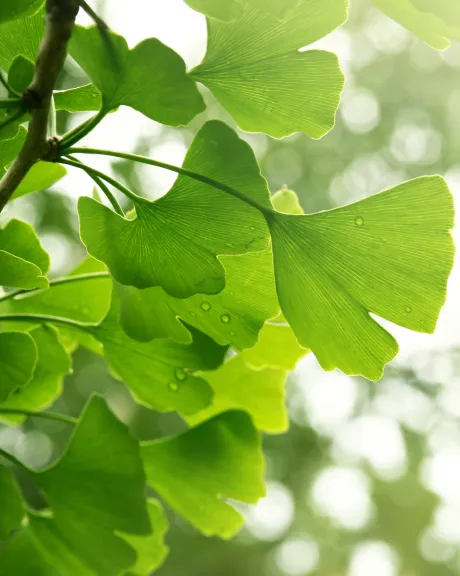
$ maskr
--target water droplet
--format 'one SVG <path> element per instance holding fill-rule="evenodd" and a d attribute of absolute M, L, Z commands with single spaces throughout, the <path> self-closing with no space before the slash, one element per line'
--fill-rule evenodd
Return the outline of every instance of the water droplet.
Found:
<path fill-rule="evenodd" d="M 355 218 L 355 222 L 356 226 L 360 227 L 364 225 L 364 221 L 362 217 L 360 216 L 359 216 Z"/>
<path fill-rule="evenodd" d="M 200 306 L 202 310 L 206 312 L 210 310 L 211 308 L 211 304 L 209 302 L 205 301 L 203 302 L 202 302 Z"/>
<path fill-rule="evenodd" d="M 226 324 L 228 324 L 230 321 L 230 316 L 228 314 L 225 314 L 221 315 L 221 321 Z"/>
<path fill-rule="evenodd" d="M 178 381 L 184 381 L 186 378 L 186 373 L 181 369 L 176 369 L 175 371 L 175 375 Z"/>
<path fill-rule="evenodd" d="M 412 308 L 410 306 L 406 306 L 405 311 L 407 312 L 405 313 L 410 313 L 412 312 Z"/>
<path fill-rule="evenodd" d="M 168 386 L 170 391 L 175 392 L 177 392 L 178 391 L 180 387 L 178 383 L 174 382 L 170 382 Z"/>

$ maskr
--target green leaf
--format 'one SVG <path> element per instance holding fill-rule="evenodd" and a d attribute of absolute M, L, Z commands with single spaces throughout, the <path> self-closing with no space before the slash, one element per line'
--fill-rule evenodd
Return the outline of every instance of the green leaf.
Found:
<path fill-rule="evenodd" d="M 13 62 L 18 56 L 22 56 L 30 61 L 35 62 L 37 55 L 39 46 L 44 33 L 44 9 L 36 11 L 33 15 L 0 24 L 0 68 L 4 70 L 8 70 Z"/>
<path fill-rule="evenodd" d="M 255 346 L 242 352 L 242 356 L 247 364 L 252 367 L 257 369 L 266 368 L 283 368 L 289 371 L 294 370 L 297 362 L 309 352 L 300 346 L 292 329 L 289 325 L 278 323 L 266 323 L 260 332 L 258 341 Z"/>
<path fill-rule="evenodd" d="M 28 224 L 12 218 L 0 232 L 0 286 L 7 286 L 28 289 L 48 287 L 48 280 L 44 277 L 49 267 L 49 257 L 41 245 L 32 227 Z"/>
<path fill-rule="evenodd" d="M 90 329 L 90 333 L 103 344 L 105 357 L 113 371 L 124 381 L 139 402 L 161 411 L 177 410 L 184 414 L 193 413 L 209 405 L 212 395 L 212 391 L 207 382 L 193 373 L 198 370 L 212 370 L 217 368 L 223 361 L 227 348 L 220 346 L 203 334 L 189 327 L 193 340 L 190 345 L 179 344 L 171 340 L 159 339 L 149 343 L 141 343 L 131 339 L 124 333 L 118 323 L 118 303 L 115 297 L 112 308 L 107 317 L 98 327 Z"/>
<path fill-rule="evenodd" d="M 257 341 L 258 334 L 266 320 L 275 316 L 279 310 L 274 281 L 271 249 L 265 251 L 237 256 L 221 256 L 220 260 L 225 270 L 226 284 L 224 290 L 216 295 L 196 295 L 186 299 L 178 299 L 168 296 L 160 287 L 140 290 L 130 287 L 121 287 L 122 301 L 120 320 L 123 328 L 129 336 L 141 341 L 148 341 L 154 338 L 169 337 L 181 342 L 190 341 L 190 335 L 179 318 L 203 332 L 222 345 L 229 344 L 239 350 L 253 346 Z"/>
<path fill-rule="evenodd" d="M 39 9 L 42 4 L 43 6 L 43 0 L 2 0 L 0 7 L 0 22 L 3 22 L 16 19 L 31 14 Z"/>
<path fill-rule="evenodd" d="M 321 137 L 333 127 L 344 81 L 336 55 L 327 52 L 315 50 L 299 52 L 299 49 L 318 40 L 342 24 L 347 18 L 347 0 L 301 0 L 288 19 L 281 23 L 277 17 L 264 11 L 248 8 L 234 21 L 226 23 L 208 19 L 208 45 L 204 61 L 191 72 L 191 77 L 208 87 L 244 131 L 263 132 L 275 137 L 283 137 L 299 131 L 315 138 Z"/>
<path fill-rule="evenodd" d="M 96 111 L 101 109 L 102 105 L 102 100 L 101 93 L 91 84 L 80 87 L 54 92 L 54 98 L 56 110 L 65 110 L 71 112 Z"/>
<path fill-rule="evenodd" d="M 31 83 L 35 72 L 35 65 L 29 60 L 19 55 L 12 63 L 8 72 L 8 83 L 10 87 L 17 92 L 21 93 L 25 91 Z"/>
<path fill-rule="evenodd" d="M 0 576 L 60 576 L 53 567 L 46 563 L 36 547 L 30 526 L 12 536 L 0 550 Z"/>
<path fill-rule="evenodd" d="M 412 330 L 429 333 L 434 331 L 439 312 L 445 301 L 447 280 L 453 265 L 453 242 L 450 234 L 454 214 L 452 197 L 444 180 L 437 176 L 415 179 L 359 202 L 338 209 L 305 216 L 277 214 L 270 222 L 273 245 L 276 283 L 282 311 L 292 327 L 301 345 L 312 350 L 325 370 L 340 368 L 345 374 L 360 374 L 372 380 L 380 379 L 385 364 L 397 354 L 398 347 L 394 338 L 371 317 L 370 312 Z"/>
<path fill-rule="evenodd" d="M 21 126 L 17 132 L 12 138 L 6 139 L 0 139 L 0 177 L 4 175 L 5 170 L 4 169 L 14 160 L 19 153 L 23 145 L 27 133 L 26 129 Z"/>
<path fill-rule="evenodd" d="M 102 398 L 93 395 L 83 414 L 66 451 L 60 460 L 50 469 L 36 474 L 35 479 L 44 493 L 53 513 L 53 518 L 36 516 L 31 517 L 31 528 L 46 560 L 65 576 L 97 575 L 114 576 L 137 562 L 135 551 L 115 533 L 146 535 L 152 531 L 146 505 L 145 492 L 145 478 L 138 443 L 130 434 L 125 425 L 115 418 Z"/>
<path fill-rule="evenodd" d="M 19 332 L 0 332 L 0 403 L 6 400 L 14 390 L 26 385 L 32 378 L 37 359 L 37 350 L 33 339 L 27 334 Z"/>
<path fill-rule="evenodd" d="M 148 482 L 169 505 L 207 536 L 216 535 L 226 538 L 232 537 L 242 526 L 243 520 L 239 513 L 223 499 L 229 498 L 253 504 L 265 495 L 264 474 L 265 468 L 261 445 L 261 439 L 250 418 L 244 411 L 230 411 L 214 418 L 179 436 L 146 443 L 141 446 Z"/>
<path fill-rule="evenodd" d="M 39 355 L 31 381 L 11 395 L 1 406 L 1 408 L 40 411 L 51 405 L 62 392 L 62 385 L 64 376 L 70 373 L 72 365 L 70 356 L 64 348 L 55 329 L 47 326 L 35 328 L 29 332 L 35 343 Z M 25 418 L 21 416 L 8 416 L 8 420 L 15 422 L 20 422 Z"/>
<path fill-rule="evenodd" d="M 164 543 L 164 537 L 168 529 L 168 523 L 162 508 L 158 501 L 152 499 L 148 501 L 148 511 L 151 524 L 153 528 L 152 534 L 146 537 L 132 536 L 124 536 L 124 539 L 136 550 L 138 557 L 136 564 L 126 572 L 126 576 L 145 576 L 151 574 L 162 565 L 168 553 L 168 548 Z"/>
<path fill-rule="evenodd" d="M 398 22 L 434 48 L 444 50 L 450 46 L 449 39 L 460 41 L 460 6 L 457 0 L 369 0 L 389 16 Z"/>
<path fill-rule="evenodd" d="M 239 0 L 227 0 L 224 2 L 216 2 L 216 0 L 184 0 L 191 8 L 208 16 L 214 18 L 226 21 L 234 19 L 242 13 L 242 7 Z"/>
<path fill-rule="evenodd" d="M 25 514 L 25 509 L 19 488 L 12 473 L 8 470 L 0 466 L 0 540 L 6 540 L 12 531 L 20 527 Z"/>
<path fill-rule="evenodd" d="M 137 218 L 130 220 L 121 217 L 93 199 L 83 196 L 79 201 L 80 227 L 82 239 L 91 255 L 107 264 L 113 276 L 119 283 L 144 288 L 159 285 L 169 294 L 177 298 L 186 298 L 196 293 L 217 294 L 225 288 L 225 272 L 217 254 L 235 254 L 266 249 L 269 237 L 267 225 L 260 212 L 233 196 L 185 176 L 180 176 L 169 193 L 153 203 L 140 198 L 135 203 Z M 184 168 L 221 182 L 236 189 L 245 196 L 267 207 L 271 207 L 266 183 L 261 175 L 252 149 L 226 125 L 217 121 L 209 121 L 198 133 L 185 159 Z"/>
<path fill-rule="evenodd" d="M 151 38 L 143 41 L 130 51 L 124 37 L 109 32 L 103 36 L 96 27 L 85 28 L 77 26 L 74 30 L 69 48 L 70 53 L 87 74 L 103 96 L 104 107 L 110 110 L 122 105 L 130 106 L 154 120 L 169 125 L 176 126 L 188 124 L 196 115 L 205 109 L 203 100 L 194 82 L 187 77 L 185 64 L 179 55 L 156 39 Z"/>
<path fill-rule="evenodd" d="M 290 214 L 303 214 L 304 211 L 300 204 L 297 194 L 293 191 L 287 188 L 282 188 L 271 197 L 272 204 L 278 212 Z"/>
<path fill-rule="evenodd" d="M 212 405 L 208 408 L 186 418 L 189 424 L 195 425 L 230 409 L 240 409 L 249 412 L 257 428 L 268 433 L 278 434 L 286 431 L 288 427 L 288 417 L 285 405 L 285 396 L 284 387 L 287 374 L 286 370 L 277 368 L 267 368 L 260 370 L 251 369 L 245 362 L 243 356 L 239 355 L 232 358 L 216 371 L 206 373 L 206 379 L 213 389 L 214 395 Z"/>
<path fill-rule="evenodd" d="M 39 161 L 34 165 L 22 181 L 17 188 L 12 198 L 15 199 L 31 193 L 47 189 L 63 178 L 67 173 L 66 169 L 61 165 L 55 163 Z"/>

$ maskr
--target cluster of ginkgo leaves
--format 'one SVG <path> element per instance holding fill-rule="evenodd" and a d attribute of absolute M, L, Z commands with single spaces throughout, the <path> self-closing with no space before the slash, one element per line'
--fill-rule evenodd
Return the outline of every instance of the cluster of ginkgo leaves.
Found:
<path fill-rule="evenodd" d="M 332 129 L 344 81 L 336 56 L 326 51 L 303 49 L 341 25 L 347 19 L 347 0 L 185 0 L 208 18 L 208 44 L 204 62 L 189 72 L 180 56 L 156 39 L 146 39 L 132 49 L 116 33 L 75 26 L 68 51 L 91 81 L 83 87 L 54 92 L 53 110 L 96 112 L 92 118 L 61 137 L 57 162 L 36 162 L 11 199 L 47 188 L 65 176 L 67 164 L 86 172 L 106 198 L 82 196 L 78 204 L 81 237 L 89 256 L 66 278 L 48 279 L 49 258 L 30 224 L 11 219 L 0 230 L 0 387 L 0 418 L 13 426 L 31 414 L 63 420 L 75 429 L 64 455 L 47 470 L 32 470 L 1 449 L 0 480 L 0 575 L 79 576 L 149 575 L 168 554 L 163 541 L 167 525 L 160 501 L 145 498 L 147 488 L 204 534 L 229 538 L 242 526 L 242 518 L 226 499 L 252 503 L 264 495 L 264 464 L 259 433 L 280 433 L 288 426 L 283 397 L 286 374 L 310 350 L 325 370 L 337 369 L 376 380 L 398 351 L 396 340 L 375 320 L 375 315 L 415 331 L 434 332 L 453 262 L 453 202 L 445 181 L 436 175 L 413 180 L 349 206 L 305 216 L 294 192 L 286 189 L 271 195 L 250 146 L 228 125 L 211 119 L 199 129 L 181 168 L 127 153 L 78 147 L 77 143 L 118 106 L 129 106 L 153 120 L 170 126 L 184 126 L 206 108 L 198 85 L 206 86 L 242 130 L 263 132 L 277 139 L 299 131 L 317 139 Z M 136 401 L 158 411 L 177 411 L 191 428 L 183 434 L 139 444 L 98 395 L 92 398 L 78 420 L 46 411 L 61 393 L 64 378 L 71 371 L 71 353 L 80 345 L 104 357 L 113 374 L 127 385 Z M 30 83 L 45 25 L 43 0 L 3 0 L 0 7 L 0 66 L 5 93 L 0 100 L 0 174 L 4 173 L 24 145 L 28 115 L 20 96 Z M 439 49 L 460 35 L 460 10 L 452 0 L 372 0 L 376 5 Z M 153 202 L 81 160 L 94 154 L 158 166 L 180 174 L 168 194 Z M 14 475 L 15 466 L 29 475 L 44 497 L 45 508 L 32 511 L 24 501 Z M 125 214 L 112 190 L 127 197 L 133 209 Z"/>

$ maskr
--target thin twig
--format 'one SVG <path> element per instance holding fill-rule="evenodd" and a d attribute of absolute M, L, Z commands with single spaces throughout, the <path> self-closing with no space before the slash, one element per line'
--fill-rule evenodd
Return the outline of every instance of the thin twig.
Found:
<path fill-rule="evenodd" d="M 31 112 L 28 134 L 22 149 L 18 156 L 0 182 L 0 213 L 20 183 L 34 164 L 40 159 L 46 157 L 46 153 L 50 151 L 50 145 L 47 140 L 48 121 L 53 90 L 67 54 L 67 44 L 70 39 L 79 7 L 79 0 L 46 0 L 46 19 L 45 34 L 40 47 L 35 68 L 35 75 L 29 88 L 24 92 L 23 97 Z"/>

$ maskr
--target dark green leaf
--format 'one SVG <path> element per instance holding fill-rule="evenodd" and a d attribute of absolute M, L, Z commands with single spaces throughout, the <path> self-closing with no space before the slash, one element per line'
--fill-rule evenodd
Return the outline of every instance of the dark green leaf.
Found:
<path fill-rule="evenodd" d="M 179 55 L 156 39 L 146 39 L 130 51 L 124 38 L 111 32 L 102 36 L 96 27 L 86 28 L 76 26 L 70 45 L 70 53 L 87 74 L 103 96 L 104 106 L 110 110 L 122 105 L 130 106 L 152 119 L 165 124 L 175 126 L 187 124 L 206 107 L 194 82 L 187 77 L 185 65 Z"/>
<path fill-rule="evenodd" d="M 14 530 L 20 527 L 25 514 L 25 509 L 19 488 L 12 473 L 8 470 L 0 466 L 0 540 L 4 540 L 8 538 L 9 534 Z"/>
<path fill-rule="evenodd" d="M 36 546 L 34 538 L 30 528 L 26 528 L 11 537 L 0 551 L 0 576 L 62 576 L 51 566 L 45 561 Z"/>
<path fill-rule="evenodd" d="M 27 334 L 19 332 L 0 332 L 0 403 L 6 400 L 14 390 L 27 384 L 32 378 L 37 359 L 37 350 L 33 339 Z"/>
<path fill-rule="evenodd" d="M 25 91 L 31 83 L 34 75 L 35 67 L 31 61 L 22 56 L 18 56 L 12 63 L 8 72 L 8 84 L 17 92 L 21 93 Z"/>
<path fill-rule="evenodd" d="M 0 7 L 0 22 L 3 22 L 20 18 L 37 11 L 44 2 L 44 0 L 2 0 Z"/>
<path fill-rule="evenodd" d="M 148 482 L 165 501 L 193 525 L 206 535 L 218 535 L 224 538 L 230 538 L 242 527 L 243 520 L 239 513 L 224 500 L 228 498 L 253 504 L 265 495 L 264 476 L 265 469 L 261 446 L 261 440 L 250 418 L 244 411 L 229 411 L 214 418 L 179 436 L 146 443 L 142 447 L 142 451 Z"/>
<path fill-rule="evenodd" d="M 342 24 L 347 16 L 347 0 L 301 0 L 291 12 L 288 19 L 281 22 L 275 15 L 247 7 L 236 20 L 226 23 L 208 19 L 208 44 L 205 60 L 190 74 L 193 78 L 208 87 L 220 102 L 234 118 L 242 129 L 249 131 L 264 132 L 275 137 L 283 137 L 298 131 L 303 132 L 315 138 L 321 137 L 333 127 L 343 85 L 343 77 L 336 56 L 328 52 L 313 50 L 299 52 L 299 49 L 318 40 Z"/>
<path fill-rule="evenodd" d="M 453 223 L 453 201 L 443 178 L 435 176 L 416 179 L 356 203 L 338 209 L 305 216 L 277 214 L 270 223 L 273 245 L 277 289 L 282 310 L 302 345 L 314 352 L 323 368 L 327 370 L 339 368 L 347 374 L 359 374 L 374 380 L 381 377 L 384 365 L 396 355 L 398 348 L 395 339 L 371 317 L 372 313 L 409 329 L 430 333 L 434 331 L 439 312 L 445 301 L 447 279 L 453 266 L 453 243 L 450 233 Z"/>
<path fill-rule="evenodd" d="M 233 196 L 185 176 L 180 176 L 168 194 L 153 203 L 140 198 L 136 203 L 137 218 L 133 220 L 124 219 L 93 199 L 84 196 L 79 202 L 81 237 L 91 255 L 106 263 L 115 279 L 122 284 L 143 288 L 159 285 L 173 297 L 186 298 L 196 293 L 217 294 L 225 288 L 225 272 L 217 254 L 235 254 L 266 249 L 269 237 L 265 220 L 259 212 Z M 222 122 L 210 121 L 200 130 L 186 157 L 184 168 L 218 180 L 265 206 L 270 206 L 266 181 L 261 177 L 252 149 Z"/>

